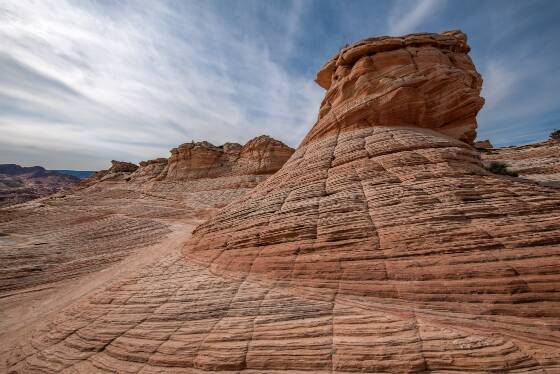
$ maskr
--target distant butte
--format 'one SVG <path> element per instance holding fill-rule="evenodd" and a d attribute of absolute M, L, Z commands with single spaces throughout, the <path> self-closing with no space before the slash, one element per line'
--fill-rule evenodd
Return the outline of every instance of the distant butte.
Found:
<path fill-rule="evenodd" d="M 79 178 L 54 171 L 46 170 L 42 167 L 38 166 L 30 167 L 24 167 L 14 164 L 0 164 L 0 208 L 25 202 L 52 194 L 70 188 L 80 182 Z"/>
<path fill-rule="evenodd" d="M 294 154 L 266 138 L 252 144 L 217 147 L 204 143 L 179 146 L 167 163 L 146 163 L 118 183 L 100 182 L 55 205 L 78 206 L 74 224 L 84 224 L 78 233 L 93 235 L 103 261 L 112 260 L 107 244 L 126 253 L 128 243 L 143 243 L 147 248 L 117 265 L 130 268 L 99 288 L 72 288 L 74 294 L 87 295 L 74 302 L 59 303 L 44 320 L 4 338 L 7 370 L 16 373 L 38 372 L 223 373 L 500 373 L 554 373 L 560 369 L 560 190 L 530 180 L 489 172 L 475 147 L 476 117 L 484 102 L 480 95 L 482 80 L 470 58 L 466 35 L 459 31 L 366 39 L 343 48 L 320 69 L 316 82 L 327 90 L 316 122 Z M 225 203 L 221 210 L 200 214 L 209 201 Z M 153 170 L 141 174 L 144 182 L 135 184 L 135 174 L 151 166 Z M 16 285 L 21 273 L 14 272 L 8 285 Z M 43 215 L 35 218 L 49 231 Z M 99 266 L 97 258 L 89 257 L 90 266 Z M 80 250 L 74 250 L 75 260 L 80 265 Z M 11 290 L 10 298 L 27 297 Z M 145 184 L 146 174 L 159 175 Z M 186 220 L 197 211 L 199 220 Z M 72 230 L 70 221 L 62 229 Z M 21 262 L 20 271 L 29 271 Z"/>

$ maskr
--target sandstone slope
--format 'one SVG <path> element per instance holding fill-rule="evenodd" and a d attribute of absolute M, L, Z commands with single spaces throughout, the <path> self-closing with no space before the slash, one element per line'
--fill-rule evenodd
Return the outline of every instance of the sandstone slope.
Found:
<path fill-rule="evenodd" d="M 181 241 L 188 237 L 189 227 L 198 222 L 217 206 L 223 206 L 232 199 L 241 195 L 281 167 L 284 161 L 293 153 L 292 149 L 271 138 L 262 136 L 253 140 L 244 147 L 240 145 L 228 171 L 213 164 L 200 164 L 196 156 L 206 151 L 198 145 L 191 146 L 193 161 L 183 154 L 181 160 L 171 158 L 169 163 L 177 169 L 185 168 L 184 163 L 207 175 L 189 175 L 173 178 L 165 174 L 160 180 L 156 180 L 168 165 L 168 159 L 159 159 L 142 162 L 138 165 L 114 160 L 110 169 L 101 171 L 81 183 L 79 188 L 10 208 L 0 209 L 0 266 L 2 273 L 0 280 L 0 336 L 6 337 L 26 323 L 43 317 L 37 310 L 54 310 L 59 304 L 54 299 L 85 277 L 117 265 L 121 260 L 156 250 L 161 252 L 161 244 L 183 231 Z M 212 147 L 221 151 L 222 147 Z M 130 267 L 126 263 L 120 267 Z M 176 239 L 171 244 L 176 245 Z"/>
<path fill-rule="evenodd" d="M 343 49 L 322 68 L 316 81 L 327 90 L 318 121 L 288 162 L 277 173 L 200 225 L 182 251 L 115 283 L 70 307 L 11 353 L 8 364 L 14 372 L 261 373 L 453 373 L 474 372 L 551 373 L 560 370 L 560 192 L 530 181 L 491 174 L 483 166 L 478 152 L 469 144 L 474 138 L 477 114 L 483 102 L 479 95 L 482 81 L 467 54 L 469 50 L 464 33 L 452 32 L 366 39 Z"/>

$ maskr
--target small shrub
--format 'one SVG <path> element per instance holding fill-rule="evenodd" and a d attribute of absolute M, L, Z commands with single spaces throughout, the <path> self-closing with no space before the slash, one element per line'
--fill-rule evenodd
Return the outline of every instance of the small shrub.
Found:
<path fill-rule="evenodd" d="M 487 163 L 484 163 L 485 168 L 489 171 L 494 174 L 510 176 L 514 177 L 518 177 L 518 173 L 513 171 L 509 170 L 504 162 L 496 161 L 491 161 Z"/>
<path fill-rule="evenodd" d="M 560 141 L 560 130 L 555 130 L 550 134 L 550 138 L 557 141 Z"/>

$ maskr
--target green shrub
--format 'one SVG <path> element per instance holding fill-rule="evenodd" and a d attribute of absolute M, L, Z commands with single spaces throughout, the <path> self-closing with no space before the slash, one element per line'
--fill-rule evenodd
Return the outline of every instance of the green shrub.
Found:
<path fill-rule="evenodd" d="M 484 165 L 487 170 L 494 174 L 510 176 L 514 177 L 518 177 L 518 173 L 514 171 L 509 170 L 504 162 L 496 161 L 491 161 L 489 162 L 485 162 Z"/>

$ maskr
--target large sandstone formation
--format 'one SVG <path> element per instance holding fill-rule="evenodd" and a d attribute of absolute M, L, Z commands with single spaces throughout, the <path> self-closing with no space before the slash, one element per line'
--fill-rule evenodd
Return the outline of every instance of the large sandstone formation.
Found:
<path fill-rule="evenodd" d="M 12 205 L 43 197 L 63 190 L 71 187 L 80 182 L 79 178 L 72 176 L 63 174 L 53 171 L 49 171 L 40 166 L 28 167 L 24 167 L 14 164 L 0 164 L 0 207 Z"/>
<path fill-rule="evenodd" d="M 15 372 L 58 372 L 203 373 L 406 373 L 521 372 L 550 373 L 560 370 L 560 192 L 523 179 L 493 175 L 484 169 L 478 152 L 469 144 L 474 138 L 481 80 L 467 54 L 466 35 L 456 31 L 439 34 L 418 34 L 397 38 L 372 38 L 346 47 L 322 68 L 316 81 L 327 90 L 317 122 L 295 153 L 278 172 L 198 227 L 180 255 L 176 252 L 66 309 L 10 354 L 8 365 Z"/>
<path fill-rule="evenodd" d="M 438 34 L 415 34 L 404 37 L 385 37 L 365 39 L 344 48 L 323 66 L 317 76 L 316 82 L 327 90 L 319 112 L 319 121 L 303 141 L 304 145 L 316 139 L 341 132 L 375 126 L 410 126 L 433 129 L 466 142 L 472 142 L 476 135 L 476 115 L 485 101 L 479 96 L 482 80 L 467 53 L 470 49 L 466 42 L 466 35 L 459 31 L 451 31 Z"/>

